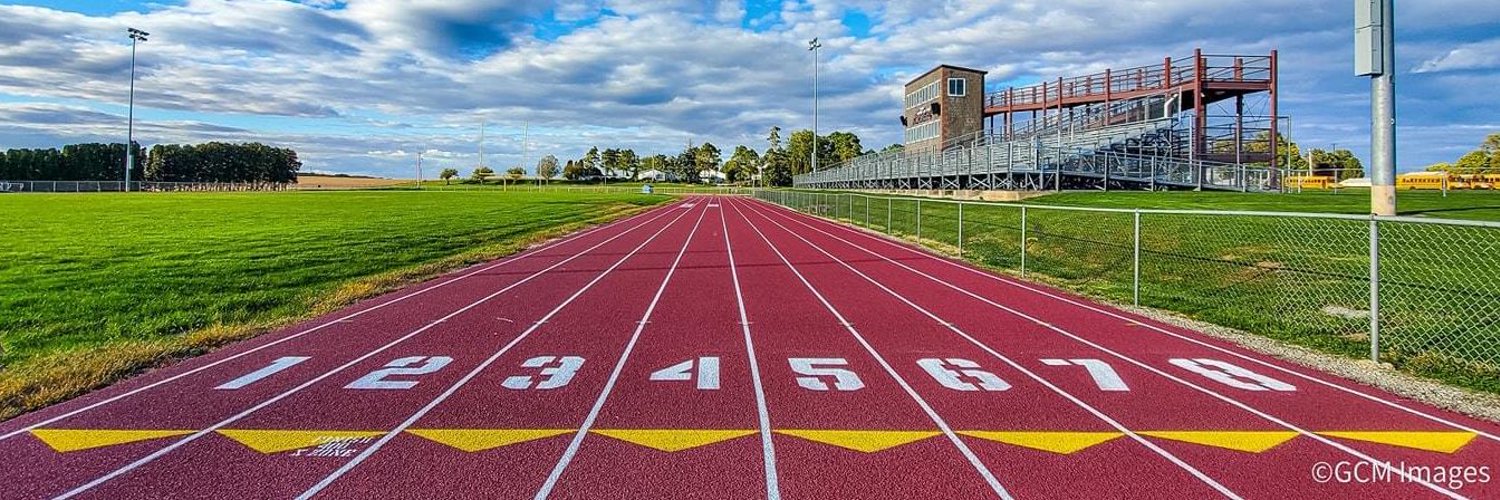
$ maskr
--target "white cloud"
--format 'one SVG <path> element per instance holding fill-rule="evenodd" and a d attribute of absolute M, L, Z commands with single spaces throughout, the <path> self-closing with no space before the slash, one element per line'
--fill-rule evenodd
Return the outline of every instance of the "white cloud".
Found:
<path fill-rule="evenodd" d="M 1441 55 L 1428 59 L 1419 64 L 1413 71 L 1417 73 L 1430 73 L 1460 70 L 1489 69 L 1500 68 L 1500 39 L 1493 39 L 1480 42 L 1462 44 Z"/>

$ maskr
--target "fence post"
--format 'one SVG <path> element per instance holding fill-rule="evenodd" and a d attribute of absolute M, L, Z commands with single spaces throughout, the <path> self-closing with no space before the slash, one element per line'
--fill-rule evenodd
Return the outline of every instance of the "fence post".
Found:
<path fill-rule="evenodd" d="M 1140 258 L 1141 250 L 1141 213 L 1138 208 L 1133 215 L 1134 222 L 1133 245 L 1134 254 L 1133 261 L 1133 302 L 1135 306 L 1140 306 L 1140 280 L 1141 262 Z"/>
<path fill-rule="evenodd" d="M 892 212 L 893 212 L 892 208 L 893 198 L 887 197 L 887 221 L 886 228 L 887 234 L 892 234 L 892 223 L 893 219 Z"/>
<path fill-rule="evenodd" d="M 957 217 L 958 221 L 957 230 L 957 243 L 959 256 L 962 257 L 964 249 L 964 245 L 963 228 L 964 230 L 963 219 L 964 205 L 962 200 L 958 200 L 958 208 Z"/>
<path fill-rule="evenodd" d="M 1022 277 L 1026 277 L 1027 232 L 1027 207 L 1022 205 L 1021 209 L 1020 254 L 1020 273 Z"/>
<path fill-rule="evenodd" d="M 865 195 L 865 214 L 866 216 L 865 221 L 865 225 L 867 228 L 871 225 L 870 208 L 870 197 Z"/>
<path fill-rule="evenodd" d="M 1372 214 L 1369 225 L 1370 230 L 1369 237 L 1370 267 L 1369 273 L 1370 297 L 1370 324 L 1371 360 L 1379 363 L 1379 286 L 1380 282 L 1379 239 L 1379 226 L 1377 217 Z"/>
<path fill-rule="evenodd" d="M 915 229 L 917 242 L 920 246 L 922 237 L 921 213 L 921 200 L 919 197 L 916 201 L 915 212 Z"/>

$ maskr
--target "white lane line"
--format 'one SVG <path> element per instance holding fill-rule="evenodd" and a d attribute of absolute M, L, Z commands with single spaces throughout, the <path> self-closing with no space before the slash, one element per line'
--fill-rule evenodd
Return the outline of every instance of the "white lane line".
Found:
<path fill-rule="evenodd" d="M 403 432 L 468 383 L 510 350 L 522 341 L 583 294 L 671 227 L 680 219 L 692 211 L 682 211 L 668 223 L 558 305 L 512 340 L 458 380 L 437 397 L 421 408 L 341 467 L 324 478 L 297 497 L 299 499 L 311 498 L 366 460 L 396 436 Z"/>
<path fill-rule="evenodd" d="M 955 446 L 999 497 L 1008 500 L 1014 499 L 993 474 L 935 411 L 894 369 L 865 339 L 858 331 L 805 277 L 770 240 L 740 209 L 737 203 L 732 203 L 736 211 L 776 254 L 780 259 L 819 300 L 824 306 L 838 321 L 864 348 L 920 407 L 941 431 Z"/>
<path fill-rule="evenodd" d="M 1091 311 L 1118 319 L 1253 363 L 1405 412 L 1427 420 L 1486 437 L 1491 440 L 1500 442 L 1500 435 L 1482 430 L 1410 407 L 1352 388 L 1332 382 L 1197 339 L 1159 326 L 1087 303 L 1081 302 L 1034 287 L 1026 283 L 984 271 L 965 264 L 916 250 L 882 235 L 851 231 L 850 232 L 928 259 L 934 260 L 970 273 Z M 843 230 L 849 229 L 824 221 L 820 221 Z"/>
<path fill-rule="evenodd" d="M 1243 498 L 1214 479 L 1152 442 L 1139 435 L 1108 415 L 1040 376 L 927 309 L 919 305 L 841 259 L 837 258 L 817 244 L 812 242 L 758 210 L 749 209 L 843 266 L 907 305 L 933 320 L 960 337 L 1076 405 L 1163 458 L 1167 460 L 1227 497 L 1238 499 Z M 806 224 L 802 224 L 815 231 L 823 231 Z M 844 241 L 836 236 L 824 232 L 828 236 Z"/>
<path fill-rule="evenodd" d="M 742 332 L 749 359 L 749 365 L 756 399 L 759 427 L 763 450 L 763 460 L 766 478 L 768 500 L 780 500 L 779 482 L 767 403 L 751 333 L 745 304 L 729 233 L 725 211 L 721 208 L 720 215 L 734 288 Z M 726 199 L 720 204 L 730 202 Z"/>
<path fill-rule="evenodd" d="M 578 451 L 597 418 L 619 378 L 628 359 L 649 321 L 696 233 L 707 211 L 705 208 L 701 213 L 672 263 L 648 306 L 642 315 L 604 386 L 582 424 L 534 497 L 539 500 L 547 498 Z"/>
<path fill-rule="evenodd" d="M 448 319 L 454 317 L 539 276 L 571 261 L 620 237 L 663 217 L 673 211 L 659 209 L 660 215 L 631 228 L 587 249 L 550 266 L 467 305 L 445 316 L 323 374 L 204 429 L 187 436 L 161 449 L 65 493 L 56 498 L 62 499 L 70 498 L 149 463 L 165 455 L 221 428 L 303 390 L 319 382 L 424 332 Z M 662 230 L 671 225 L 669 222 Z"/>
<path fill-rule="evenodd" d="M 1014 309 L 917 270 L 851 242 L 830 234 L 834 238 L 932 280 L 1057 333 L 1189 388 L 1239 408 L 1265 420 L 1376 465 L 1403 478 L 1407 482 L 1420 484 L 1435 492 L 1451 498 L 1466 498 L 1461 495 L 1408 472 L 1403 468 L 1393 466 L 1388 462 L 1382 461 L 1348 446 L 1307 430 L 1215 391 L 1163 371 L 1155 367 L 1102 346 L 1066 330 Z"/>
<path fill-rule="evenodd" d="M 219 360 L 117 395 L 29 425 L 0 436 L 1 441 L 120 400 L 201 372 L 240 358 L 320 330 L 331 325 L 349 320 L 369 312 L 374 311 L 478 274 L 515 262 L 524 258 L 536 256 L 543 252 L 573 241 L 606 228 L 624 224 L 629 220 L 638 218 L 647 214 L 640 214 L 624 220 L 599 226 L 544 246 L 514 255 L 499 262 L 488 265 L 429 287 L 423 288 L 380 304 L 326 322 L 297 333 L 226 357 Z"/>

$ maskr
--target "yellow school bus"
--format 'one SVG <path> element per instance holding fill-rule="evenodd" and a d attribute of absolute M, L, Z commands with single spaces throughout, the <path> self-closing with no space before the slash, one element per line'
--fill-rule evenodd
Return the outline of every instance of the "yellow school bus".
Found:
<path fill-rule="evenodd" d="M 1285 188 L 1290 189 L 1328 189 L 1335 184 L 1334 178 L 1330 176 L 1310 175 L 1312 176 L 1288 176 L 1283 179 Z"/>

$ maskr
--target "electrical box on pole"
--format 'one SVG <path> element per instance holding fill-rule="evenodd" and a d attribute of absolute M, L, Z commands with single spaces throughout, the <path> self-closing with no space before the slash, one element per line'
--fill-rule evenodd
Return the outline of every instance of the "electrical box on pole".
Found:
<path fill-rule="evenodd" d="M 1383 20 L 1383 0 L 1354 0 L 1355 6 L 1355 76 L 1379 76 L 1385 74 L 1387 70 L 1384 63 L 1384 31 L 1386 27 Z"/>

